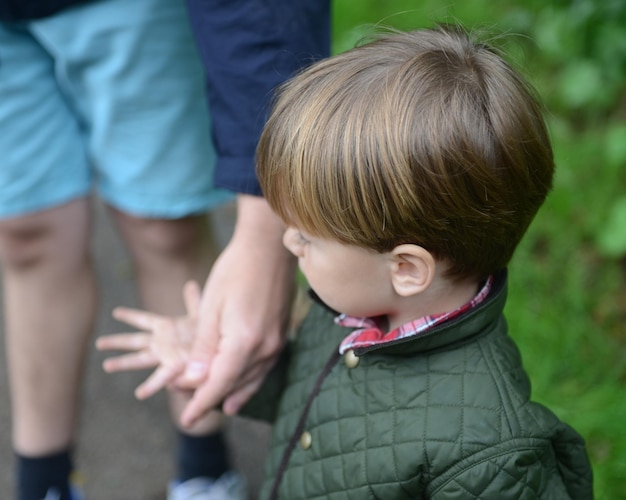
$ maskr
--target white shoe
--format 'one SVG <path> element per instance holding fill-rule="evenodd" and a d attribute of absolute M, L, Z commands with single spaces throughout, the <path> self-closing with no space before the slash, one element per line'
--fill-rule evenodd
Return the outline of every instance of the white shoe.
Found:
<path fill-rule="evenodd" d="M 46 495 L 43 500 L 59 500 L 61 497 L 60 491 L 55 488 L 52 488 L 47 491 Z M 83 500 L 84 497 L 81 491 L 76 487 L 70 485 L 70 496 L 72 500 Z"/>
<path fill-rule="evenodd" d="M 221 476 L 216 480 L 200 477 L 191 479 L 181 483 L 170 482 L 167 500 L 247 500 L 246 481 L 241 475 L 233 471 L 229 471 Z"/>

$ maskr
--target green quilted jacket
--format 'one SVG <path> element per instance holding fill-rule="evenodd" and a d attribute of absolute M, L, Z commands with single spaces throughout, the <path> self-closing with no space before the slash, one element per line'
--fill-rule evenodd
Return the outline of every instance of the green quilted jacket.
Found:
<path fill-rule="evenodd" d="M 582 438 L 546 408 L 530 401 L 530 385 L 517 348 L 509 336 L 503 313 L 506 297 L 506 276 L 503 272 L 495 281 L 490 295 L 477 308 L 420 336 L 385 345 L 358 349 L 341 357 L 337 347 L 350 330 L 333 324 L 334 313 L 317 304 L 313 306 L 292 344 L 288 362 L 285 357 L 246 410 L 249 415 L 274 420 L 273 437 L 260 498 L 289 500 L 442 499 L 592 499 L 592 474 Z"/>

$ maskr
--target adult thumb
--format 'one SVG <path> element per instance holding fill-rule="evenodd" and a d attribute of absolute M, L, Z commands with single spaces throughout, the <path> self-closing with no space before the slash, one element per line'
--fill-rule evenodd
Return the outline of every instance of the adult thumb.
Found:
<path fill-rule="evenodd" d="M 209 374 L 211 363 L 217 351 L 220 337 L 218 327 L 217 316 L 214 314 L 203 314 L 202 308 L 199 312 L 197 331 L 191 348 L 189 361 L 187 365 L 181 381 L 183 386 L 188 384 L 195 385 L 205 380 Z"/>

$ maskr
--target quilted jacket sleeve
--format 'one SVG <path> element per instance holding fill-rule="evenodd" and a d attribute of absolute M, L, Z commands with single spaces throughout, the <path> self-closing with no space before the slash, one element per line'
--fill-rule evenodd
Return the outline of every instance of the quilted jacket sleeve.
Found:
<path fill-rule="evenodd" d="M 432 500 L 470 500 L 474 499 L 491 500 L 545 499 L 554 500 L 592 500 L 591 488 L 569 491 L 570 487 L 564 482 L 555 452 L 549 440 L 537 439 L 517 439 L 491 448 L 466 459 L 453 467 L 446 473 L 432 482 L 428 497 Z"/>

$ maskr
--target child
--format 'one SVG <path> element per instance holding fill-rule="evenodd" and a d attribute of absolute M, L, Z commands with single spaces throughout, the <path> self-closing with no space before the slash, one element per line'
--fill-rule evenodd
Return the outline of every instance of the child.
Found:
<path fill-rule="evenodd" d="M 493 49 L 474 40 L 459 28 L 442 26 L 431 30 L 392 34 L 312 66 L 282 87 L 258 147 L 258 175 L 267 200 L 288 226 L 284 238 L 317 298 L 288 351 L 289 363 L 280 363 L 244 412 L 269 415 L 274 419 L 273 437 L 261 499 L 447 499 L 592 498 L 591 471 L 582 437 L 543 406 L 530 401 L 530 385 L 502 314 L 506 299 L 506 268 L 516 247 L 550 189 L 554 167 L 551 148 L 541 111 L 527 84 Z M 186 291 L 190 315 L 185 318 L 164 318 L 136 311 L 118 310 L 116 317 L 151 332 L 100 340 L 100 347 L 139 351 L 122 361 L 108 360 L 109 371 L 162 364 L 137 395 L 146 397 L 177 377 L 185 360 L 185 342 L 176 332 L 193 337 L 193 319 L 199 291 L 191 286 Z M 281 396 L 275 413 L 267 411 L 277 393 Z"/>

